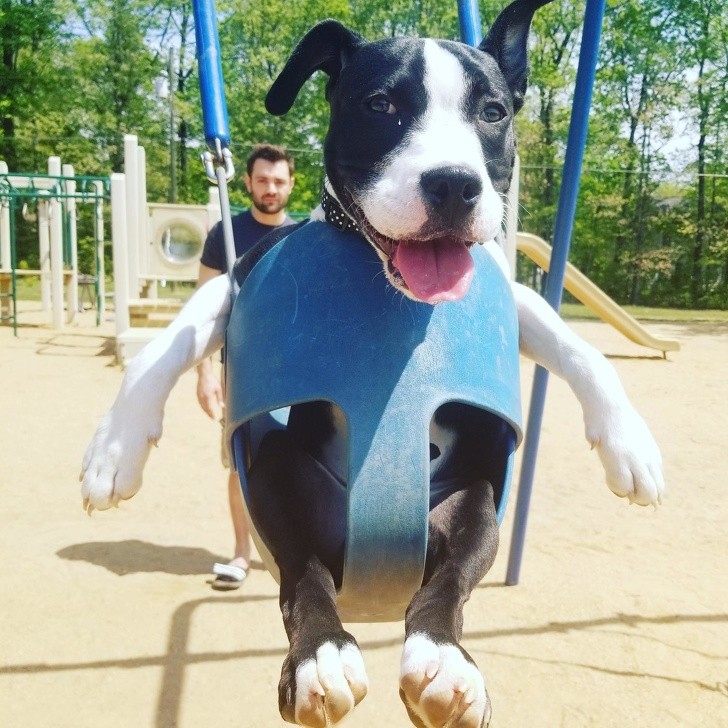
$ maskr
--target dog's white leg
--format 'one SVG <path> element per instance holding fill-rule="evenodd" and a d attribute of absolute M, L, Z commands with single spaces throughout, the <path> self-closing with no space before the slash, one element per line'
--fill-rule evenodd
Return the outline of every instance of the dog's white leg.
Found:
<path fill-rule="evenodd" d="M 521 352 L 568 383 L 582 406 L 587 440 L 596 448 L 606 472 L 607 483 L 614 493 L 640 505 L 659 504 L 664 490 L 661 453 L 644 421 L 631 404 L 613 367 L 602 354 L 577 336 L 541 296 L 525 286 L 514 283 L 513 290 L 518 309 Z"/>
<path fill-rule="evenodd" d="M 120 500 L 131 498 L 141 486 L 143 468 L 152 446 L 161 438 L 164 405 L 174 385 L 181 374 L 222 346 L 231 303 L 229 278 L 221 275 L 208 282 L 195 293 L 172 323 L 142 350 L 129 364 L 118 395 L 111 409 L 102 419 L 84 456 L 81 474 L 83 505 L 89 514 L 95 509 L 103 510 L 118 505 Z"/>

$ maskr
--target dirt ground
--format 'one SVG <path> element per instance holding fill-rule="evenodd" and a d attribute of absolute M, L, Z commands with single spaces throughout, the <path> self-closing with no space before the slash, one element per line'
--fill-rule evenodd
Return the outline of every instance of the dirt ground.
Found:
<path fill-rule="evenodd" d="M 226 509 L 225 474 L 218 460 L 219 427 L 205 417 L 195 402 L 193 374 L 183 376 L 168 405 L 164 438 L 149 460 L 143 490 L 118 510 L 86 516 L 81 507 L 77 477 L 82 455 L 100 417 L 110 405 L 123 375 L 113 360 L 113 323 L 95 328 L 91 312 L 61 332 L 53 332 L 35 303 L 21 308 L 19 337 L 0 327 L 0 594 L 0 725 L 7 728 L 279 727 L 276 686 L 286 647 L 273 579 L 257 564 L 243 588 L 231 595 L 212 591 L 207 581 L 212 562 L 228 557 L 232 538 Z M 464 644 L 484 672 L 493 703 L 495 728 L 720 728 L 728 726 L 728 384 L 728 325 L 653 325 L 651 332 L 679 339 L 683 349 L 667 359 L 632 344 L 604 324 L 577 322 L 573 328 L 611 358 L 662 447 L 670 493 L 658 511 L 626 505 L 605 488 L 597 456 L 584 444 L 579 407 L 561 382 L 551 378 L 520 585 L 503 586 L 516 496 L 514 486 L 496 564 L 467 605 Z M 369 695 L 345 725 L 353 728 L 409 725 L 397 691 L 402 624 L 352 625 L 363 651 L 371 683 Z M 528 401 L 532 366 L 523 365 L 524 402 Z"/>

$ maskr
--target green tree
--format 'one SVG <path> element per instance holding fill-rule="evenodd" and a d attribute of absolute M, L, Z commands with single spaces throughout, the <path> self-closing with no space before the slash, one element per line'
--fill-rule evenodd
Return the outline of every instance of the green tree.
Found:
<path fill-rule="evenodd" d="M 657 211 L 654 194 L 667 165 L 660 152 L 672 132 L 673 119 L 669 118 L 680 92 L 679 67 L 674 63 L 678 48 L 674 13 L 664 0 L 621 0 L 610 5 L 605 17 L 605 39 L 602 45 L 597 86 L 594 99 L 596 134 L 592 134 L 591 159 L 593 163 L 619 170 L 620 174 L 609 176 L 613 183 L 621 184 L 620 214 L 615 226 L 606 231 L 612 241 L 610 261 L 604 266 L 605 286 L 612 294 L 632 303 L 638 302 L 643 280 L 654 273 L 652 261 L 662 266 L 663 256 L 653 256 L 653 249 L 660 241 L 651 228 Z"/>
<path fill-rule="evenodd" d="M 140 0 L 90 0 L 88 4 L 94 12 L 94 34 L 84 43 L 86 54 L 79 54 L 81 62 L 79 73 L 85 82 L 86 99 L 94 114 L 96 139 L 106 152 L 111 169 L 118 170 L 123 168 L 123 136 L 127 133 L 145 134 L 151 127 L 155 136 L 159 135 L 159 123 L 155 117 L 156 101 L 153 95 L 153 80 L 159 73 L 161 61 L 145 44 L 146 22 L 146 4 Z"/>
<path fill-rule="evenodd" d="M 712 169 L 725 172 L 725 135 L 726 92 L 728 84 L 728 7 L 718 0 L 675 0 L 682 34 L 688 73 L 692 78 L 690 100 L 692 119 L 697 136 L 695 167 L 697 186 L 694 202 L 694 227 L 692 231 L 692 248 L 689 255 L 690 287 L 690 302 L 693 307 L 707 304 L 706 296 L 713 283 L 725 289 L 725 274 L 715 282 L 707 279 L 711 252 L 724 253 L 725 227 L 717 238 L 711 224 L 711 211 L 721 222 L 725 223 L 725 203 L 717 207 L 716 185 L 713 181 L 713 202 L 710 198 L 709 175 Z"/>
<path fill-rule="evenodd" d="M 63 40 L 62 26 L 65 3 L 52 0 L 0 0 L 0 158 L 5 159 L 11 169 L 17 169 L 18 164 L 27 154 L 29 145 L 22 145 L 18 135 L 23 126 L 46 111 L 48 104 L 62 85 L 60 76 L 55 72 L 54 57 Z"/>
<path fill-rule="evenodd" d="M 534 42 L 531 49 L 529 85 L 524 108 L 516 119 L 521 167 L 520 214 L 522 227 L 548 240 L 552 237 L 560 183 L 560 171 L 568 128 L 569 112 L 575 72 L 575 55 L 578 49 L 582 19 L 581 11 L 565 0 L 543 8 L 536 14 L 532 25 Z M 519 278 L 526 280 L 535 274 L 536 268 L 522 257 L 519 261 Z"/>
<path fill-rule="evenodd" d="M 671 305 L 728 306 L 728 179 L 725 175 L 728 140 L 728 6 L 716 0 L 608 0 L 590 129 L 572 246 L 572 260 L 618 300 Z M 0 154 L 18 171 L 44 171 L 47 155 L 58 154 L 82 173 L 107 173 L 123 169 L 122 135 L 135 132 L 146 149 L 149 199 L 176 197 L 181 202 L 205 202 L 208 184 L 200 164 L 192 162 L 204 146 L 190 0 L 0 0 Z M 328 117 L 322 73 L 305 85 L 293 109 L 283 118 L 270 117 L 264 109 L 264 96 L 300 37 L 317 21 L 334 16 L 369 39 L 405 35 L 458 38 L 457 4 L 428 0 L 271 0 L 265 7 L 250 0 L 216 0 L 234 159 L 240 168 L 252 144 L 263 141 L 286 144 L 297 159 L 297 183 L 291 209 L 308 212 L 317 202 L 322 178 L 322 141 Z M 536 13 L 533 26 L 530 89 L 517 125 L 522 166 L 521 209 L 523 227 L 550 239 L 558 197 L 584 6 L 558 0 Z M 485 31 L 508 0 L 478 0 Z M 689 130 L 695 144 L 676 146 L 671 140 Z M 232 185 L 234 203 L 245 203 L 241 184 Z M 171 94 L 159 97 L 165 81 Z"/>
<path fill-rule="evenodd" d="M 264 6 L 251 0 L 228 4 L 221 3 L 218 7 L 222 58 L 233 151 L 237 163 L 240 167 L 253 145 L 260 142 L 283 144 L 290 149 L 296 160 L 296 186 L 291 201 L 293 210 L 308 211 L 317 204 L 322 176 L 322 142 L 326 126 L 326 106 L 323 96 L 323 79 L 319 76 L 304 86 L 292 110 L 284 117 L 274 117 L 266 113 L 264 106 L 265 95 L 299 39 L 317 20 L 332 16 L 347 21 L 349 5 L 343 0 L 301 0 L 293 4 L 282 0 L 272 0 Z M 237 185 L 230 195 L 233 202 L 242 203 L 245 199 Z"/>

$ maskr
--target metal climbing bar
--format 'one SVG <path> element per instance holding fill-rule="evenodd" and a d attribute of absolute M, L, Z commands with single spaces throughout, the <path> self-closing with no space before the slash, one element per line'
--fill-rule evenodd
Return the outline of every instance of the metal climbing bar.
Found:
<path fill-rule="evenodd" d="M 73 199 L 84 202 L 92 202 L 102 200 L 110 196 L 110 181 L 108 177 L 90 176 L 71 176 L 28 173 L 0 172 L 0 198 L 37 198 L 44 195 L 58 199 Z M 75 190 L 71 192 L 66 189 L 69 182 L 75 184 Z"/>
<path fill-rule="evenodd" d="M 17 301 L 19 275 L 41 276 L 41 300 L 44 301 L 44 279 L 47 283 L 47 307 L 51 306 L 53 297 L 50 288 L 55 269 L 62 290 L 65 285 L 69 293 L 67 309 L 69 320 L 78 308 L 76 293 L 77 273 L 76 246 L 77 244 L 75 203 L 89 203 L 95 205 L 96 270 L 93 278 L 96 307 L 96 324 L 100 324 L 103 284 L 103 203 L 110 197 L 110 181 L 108 177 L 72 175 L 72 165 L 64 165 L 64 174 L 18 173 L 9 171 L 5 163 L 0 160 L 0 322 L 11 321 L 15 337 L 18 330 Z M 43 252 L 42 237 L 50 246 L 49 205 L 59 205 L 61 224 L 55 230 L 60 241 L 57 269 L 53 267 L 50 250 L 46 248 L 50 269 L 32 270 L 17 268 L 16 231 L 16 212 L 34 202 L 47 211 L 38 218 L 39 244 Z M 63 315 L 63 295 L 61 291 L 54 305 L 54 326 L 60 329 Z"/>
<path fill-rule="evenodd" d="M 0 299 L 0 309 L 3 314 L 3 321 L 6 317 L 12 322 L 13 334 L 16 338 L 18 334 L 17 293 L 17 277 L 16 273 L 17 263 L 15 245 L 11 242 L 15 240 L 15 214 L 16 200 L 10 197 L 4 200 L 0 199 L 0 204 L 7 204 L 9 215 L 9 237 L 10 241 L 9 280 L 7 278 L 8 272 L 0 272 Z"/>
<path fill-rule="evenodd" d="M 585 16 L 563 174 L 554 232 L 553 248 L 544 297 L 555 310 L 559 311 L 576 208 L 583 159 L 586 142 L 593 86 L 595 77 L 605 4 L 605 0 L 586 0 Z M 519 579 L 540 434 L 549 373 L 537 365 L 531 395 L 512 537 L 506 579 L 506 585 L 516 585 Z"/>

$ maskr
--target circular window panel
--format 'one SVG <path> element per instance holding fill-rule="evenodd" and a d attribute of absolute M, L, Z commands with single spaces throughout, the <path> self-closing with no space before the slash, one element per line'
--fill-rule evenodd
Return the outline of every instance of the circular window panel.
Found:
<path fill-rule="evenodd" d="M 191 225 L 184 222 L 175 222 L 163 230 L 160 242 L 162 253 L 165 259 L 174 264 L 186 264 L 199 256 L 203 243 L 199 231 Z"/>

